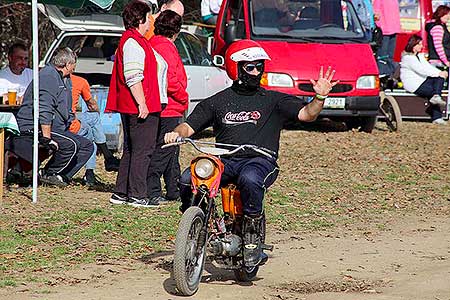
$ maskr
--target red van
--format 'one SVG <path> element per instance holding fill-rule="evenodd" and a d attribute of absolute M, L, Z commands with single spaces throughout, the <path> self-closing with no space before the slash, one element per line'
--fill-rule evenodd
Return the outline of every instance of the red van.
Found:
<path fill-rule="evenodd" d="M 314 94 L 310 80 L 317 77 L 320 66 L 331 66 L 337 71 L 334 78 L 341 81 L 334 87 L 326 101 L 321 116 L 345 122 L 349 128 L 358 128 L 366 132 L 371 132 L 374 127 L 380 104 L 378 70 L 372 51 L 354 8 L 349 0 L 223 0 L 217 23 L 212 50 L 213 55 L 223 55 L 228 45 L 238 39 L 251 39 L 259 42 L 272 59 L 267 62 L 262 82 L 265 88 L 295 95 L 302 101 L 308 101 Z"/>

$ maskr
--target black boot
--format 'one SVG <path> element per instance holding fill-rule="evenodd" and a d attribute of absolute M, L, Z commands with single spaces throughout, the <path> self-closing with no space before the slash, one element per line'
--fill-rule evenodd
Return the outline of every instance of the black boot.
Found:
<path fill-rule="evenodd" d="M 117 172 L 119 169 L 120 164 L 120 160 L 114 157 L 107 159 L 105 157 L 105 170 L 109 172 L 113 171 Z"/>
<path fill-rule="evenodd" d="M 120 163 L 120 160 L 113 156 L 111 152 L 107 147 L 106 143 L 97 143 L 97 147 L 103 155 L 104 156 L 105 168 L 106 171 L 118 171 Z"/>
<path fill-rule="evenodd" d="M 244 265 L 247 267 L 254 267 L 259 265 L 265 257 L 265 256 L 262 250 L 262 245 L 263 241 L 262 238 L 263 215 L 257 215 L 255 216 L 244 216 L 242 233 L 243 231 L 244 250 L 243 248 L 244 260 Z"/>

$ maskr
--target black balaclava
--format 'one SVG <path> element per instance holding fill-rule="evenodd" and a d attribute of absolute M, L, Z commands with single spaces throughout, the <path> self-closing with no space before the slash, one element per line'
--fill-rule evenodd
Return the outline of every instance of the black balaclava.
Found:
<path fill-rule="evenodd" d="M 250 94 L 255 92 L 259 89 L 260 85 L 260 81 L 264 72 L 264 60 L 261 61 L 256 61 L 253 63 L 263 62 L 263 67 L 261 73 L 260 71 L 258 75 L 252 75 L 246 72 L 243 68 L 244 64 L 248 63 L 246 62 L 238 62 L 238 78 L 233 84 L 234 89 L 241 93 Z"/>

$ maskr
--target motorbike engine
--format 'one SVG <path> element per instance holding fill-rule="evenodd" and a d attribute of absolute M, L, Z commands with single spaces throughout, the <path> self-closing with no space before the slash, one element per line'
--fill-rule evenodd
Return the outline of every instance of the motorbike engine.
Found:
<path fill-rule="evenodd" d="M 224 237 L 216 239 L 210 242 L 212 253 L 216 256 L 220 255 L 230 257 L 235 256 L 240 253 L 242 245 L 242 238 L 237 235 L 233 234 L 228 234 L 224 236 Z"/>

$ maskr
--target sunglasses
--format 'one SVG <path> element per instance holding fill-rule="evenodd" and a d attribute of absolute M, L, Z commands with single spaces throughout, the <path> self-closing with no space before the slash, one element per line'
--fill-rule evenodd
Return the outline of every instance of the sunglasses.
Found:
<path fill-rule="evenodd" d="M 260 72 L 263 70 L 264 64 L 263 62 L 259 62 L 257 63 L 248 63 L 243 66 L 243 67 L 245 71 L 250 73 L 251 72 L 256 68 L 257 71 Z"/>

